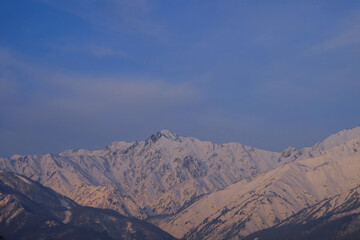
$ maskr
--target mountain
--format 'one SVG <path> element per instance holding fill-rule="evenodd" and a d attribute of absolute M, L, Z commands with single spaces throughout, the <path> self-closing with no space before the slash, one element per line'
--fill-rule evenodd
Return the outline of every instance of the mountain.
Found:
<path fill-rule="evenodd" d="M 301 158 L 263 174 L 235 183 L 224 189 L 204 196 L 193 204 L 177 214 L 163 219 L 157 220 L 156 224 L 176 237 L 183 237 L 189 239 L 233 239 L 242 238 L 252 233 L 278 225 L 299 224 L 311 220 L 316 220 L 327 215 L 334 216 L 336 209 L 349 205 L 348 200 L 353 199 L 357 205 L 360 182 L 360 134 L 358 134 L 360 127 L 333 135 L 308 150 L 306 159 Z M 356 205 L 355 211 L 360 211 Z"/>
<path fill-rule="evenodd" d="M 167 215 L 176 213 L 202 196 L 223 189 L 236 182 L 276 168 L 301 156 L 303 152 L 290 148 L 281 153 L 274 153 L 235 143 L 222 144 L 220 145 L 198 140 L 191 137 L 184 137 L 166 130 L 162 130 L 154 134 L 144 141 L 127 143 L 128 142 L 114 142 L 103 150 L 94 151 L 80 150 L 71 150 L 58 154 L 46 154 L 21 156 L 17 155 L 10 158 L 0 158 L 0 169 L 18 173 L 33 179 L 82 205 L 96 207 L 113 209 L 124 215 L 145 219 L 151 216 Z"/>
<path fill-rule="evenodd" d="M 326 239 L 330 236 L 334 239 L 356 239 L 360 230 L 359 222 L 360 158 L 360 127 L 340 131 L 310 147 L 298 150 L 290 147 L 280 153 L 265 151 L 237 143 L 217 144 L 179 135 L 166 130 L 155 133 L 144 141 L 134 142 L 114 142 L 103 150 L 92 151 L 84 150 L 71 150 L 58 154 L 46 154 L 21 156 L 17 155 L 10 158 L 0 158 L 0 169 L 24 175 L 48 187 L 81 205 L 115 210 L 120 214 L 146 220 L 178 238 L 195 239 Z"/>
<path fill-rule="evenodd" d="M 352 240 L 360 239 L 360 204 L 359 191 L 360 185 L 346 193 L 340 194 L 323 200 L 314 205 L 300 211 L 289 218 L 270 228 L 258 231 L 247 236 L 245 240 L 261 239 L 262 240 L 289 239 L 303 239 L 314 240 L 318 239 L 337 240 L 343 239 Z"/>
<path fill-rule="evenodd" d="M 175 239 L 170 235 L 148 223 L 135 219 L 127 218 L 112 210 L 97 209 L 93 208 L 80 206 L 71 200 L 54 192 L 50 189 L 40 184 L 20 175 L 3 171 L 0 171 L 0 234 L 6 237 L 5 239 L 103 239 L 111 240 L 120 239 Z"/>

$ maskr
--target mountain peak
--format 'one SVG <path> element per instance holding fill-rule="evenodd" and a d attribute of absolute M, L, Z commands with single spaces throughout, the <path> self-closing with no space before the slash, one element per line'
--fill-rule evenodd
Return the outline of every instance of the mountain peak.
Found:
<path fill-rule="evenodd" d="M 169 130 L 161 130 L 151 135 L 146 141 L 147 142 L 151 141 L 154 142 L 158 141 L 159 139 L 164 138 L 175 141 L 181 141 L 180 135 L 177 134 Z"/>
<path fill-rule="evenodd" d="M 162 135 L 166 137 L 176 137 L 179 135 L 169 130 L 165 129 L 162 130 L 158 131 L 157 133 Z"/>
<path fill-rule="evenodd" d="M 319 142 L 312 148 L 315 150 L 326 150 L 331 148 L 345 143 L 353 139 L 357 139 L 360 138 L 360 125 L 356 127 L 351 129 L 345 129 L 338 132 Z"/>

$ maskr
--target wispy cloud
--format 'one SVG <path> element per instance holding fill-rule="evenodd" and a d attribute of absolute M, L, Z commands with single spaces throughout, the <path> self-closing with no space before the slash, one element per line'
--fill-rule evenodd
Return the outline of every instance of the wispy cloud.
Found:
<path fill-rule="evenodd" d="M 193 103 L 199 99 L 199 91 L 195 89 L 188 83 L 172 84 L 160 79 L 154 79 L 139 77 L 133 77 L 117 75 L 97 77 L 85 74 L 73 73 L 61 73 L 60 70 L 43 68 L 27 61 L 2 48 L 2 57 L 0 57 L 1 76 L 0 83 L 2 90 L 10 93 L 25 94 L 31 96 L 30 102 L 38 100 L 42 102 L 41 105 L 48 105 L 55 104 L 56 106 L 71 109 L 75 107 L 78 115 L 85 109 L 90 109 L 94 113 L 101 112 L 105 109 L 126 107 L 138 107 L 140 112 L 145 109 L 158 109 L 185 104 Z M 20 89 L 20 86 L 16 86 L 17 78 L 23 78 L 27 78 L 32 89 Z M 21 76 L 16 76 L 12 74 L 17 73 L 22 72 Z M 42 90 L 37 89 L 40 85 Z M 13 78 L 11 82 L 9 75 Z"/>
<path fill-rule="evenodd" d="M 155 22 L 150 18 L 151 6 L 147 0 L 134 0 L 130 1 L 124 0 L 74 0 L 70 1 L 58 0 L 40 0 L 43 2 L 79 17 L 91 23 L 105 28 L 114 31 L 138 32 L 159 37 L 164 34 L 163 28 L 159 23 Z"/>
<path fill-rule="evenodd" d="M 115 49 L 110 47 L 102 46 L 91 46 L 88 48 L 88 52 L 92 55 L 100 57 L 113 56 L 118 56 L 122 57 L 126 55 L 123 51 Z"/>
<path fill-rule="evenodd" d="M 307 51 L 307 54 L 319 53 L 324 52 L 330 51 L 345 47 L 353 47 L 360 44 L 360 20 L 359 15 L 360 11 L 356 10 L 351 14 L 345 18 L 345 17 L 338 21 L 337 25 L 332 27 L 332 31 L 328 31 L 332 34 L 325 39 L 314 46 Z"/>
<path fill-rule="evenodd" d="M 2 75 L 6 73 L 8 75 L 16 73 L 19 73 L 19 71 L 11 71 L 11 74 L 9 70 L 9 68 L 17 68 L 21 70 L 20 72 L 27 73 L 35 75 L 39 70 L 41 67 L 34 64 L 30 61 L 28 61 L 23 57 L 19 54 L 7 48 L 1 47 L 0 45 L 0 70 L 2 71 Z"/>
<path fill-rule="evenodd" d="M 109 45 L 93 44 L 82 44 L 80 45 L 72 43 L 68 41 L 60 41 L 62 42 L 53 43 L 49 43 L 49 46 L 54 49 L 68 53 L 79 53 L 87 56 L 104 57 L 121 57 L 119 58 L 129 57 L 127 53 L 121 49 Z"/>
<path fill-rule="evenodd" d="M 142 117 L 143 113 L 151 111 L 163 114 L 163 111 L 169 108 L 175 108 L 190 104 L 196 103 L 199 99 L 199 92 L 187 84 L 170 84 L 160 80 L 122 77 L 119 76 L 115 77 L 94 78 L 86 76 L 78 76 L 72 75 L 68 76 L 58 75 L 51 78 L 55 78 L 53 87 L 63 93 L 62 97 L 53 99 L 52 104 L 58 108 L 66 109 L 75 114 L 83 114 L 98 115 L 96 114 L 112 115 L 118 111 L 122 112 L 125 110 L 137 111 L 137 116 Z"/>
<path fill-rule="evenodd" d="M 360 24 L 358 24 L 352 27 L 352 28 L 340 33 L 340 34 L 329 40 L 322 43 L 317 47 L 320 49 L 327 50 L 331 50 L 337 48 L 349 45 L 360 44 Z"/>
<path fill-rule="evenodd" d="M 64 141 L 72 148 L 79 142 L 85 143 L 95 146 L 101 142 L 106 143 L 121 138 L 121 133 L 130 136 L 139 136 L 144 137 L 144 132 L 149 134 L 154 131 L 163 128 L 170 128 L 190 117 L 193 108 L 200 104 L 202 96 L 200 91 L 188 83 L 174 83 L 161 79 L 132 76 L 115 75 L 99 77 L 81 73 L 64 73 L 58 69 L 48 69 L 30 62 L 24 58 L 5 49 L 1 49 L 0 66 L 0 133 L 0 144 L 11 144 L 8 140 L 12 136 L 11 140 L 14 147 L 18 144 L 24 144 L 29 146 L 29 152 L 33 152 L 33 148 L 40 148 L 45 147 L 52 151 L 64 150 Z M 56 146 L 57 142 L 62 142 L 62 147 Z M 35 144 L 31 139 L 37 139 Z M 14 136 L 22 136 L 15 139 Z"/>

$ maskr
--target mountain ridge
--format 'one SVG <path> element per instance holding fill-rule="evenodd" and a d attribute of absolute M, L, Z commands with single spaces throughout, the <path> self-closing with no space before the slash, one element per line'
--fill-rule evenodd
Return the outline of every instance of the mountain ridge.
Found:
<path fill-rule="evenodd" d="M 236 143 L 217 144 L 179 135 L 168 130 L 162 130 L 141 141 L 128 142 L 120 141 L 113 142 L 102 150 L 91 151 L 83 149 L 65 151 L 59 154 L 44 154 L 20 156 L 16 155 L 10 158 L 0 158 L 0 169 L 19 173 L 41 183 L 66 196 L 81 205 L 114 210 L 124 215 L 147 220 L 177 237 L 212 239 L 216 236 L 229 237 L 244 237 L 255 232 L 274 227 L 281 223 L 287 226 L 292 223 L 284 221 L 294 215 L 329 198 L 339 195 L 338 201 L 346 201 L 341 196 L 349 191 L 349 187 L 360 181 L 354 172 L 358 167 L 360 147 L 360 126 L 350 129 L 341 131 L 330 136 L 310 147 L 299 149 L 288 147 L 279 153 L 267 151 Z M 352 168 L 346 167 L 345 162 L 350 163 Z"/>
<path fill-rule="evenodd" d="M 332 197 L 338 194 L 342 194 L 360 183 L 360 163 L 360 135 L 356 138 L 351 138 L 345 144 L 333 147 L 324 151 L 310 153 L 311 157 L 294 161 L 254 177 L 248 181 L 243 180 L 224 189 L 210 194 L 201 199 L 176 215 L 164 220 L 156 225 L 178 237 L 182 237 L 187 232 L 186 239 L 195 239 L 199 238 L 210 239 L 223 238 L 225 233 L 233 233 L 232 237 L 236 236 L 235 232 L 241 236 L 245 236 L 259 230 L 270 227 L 300 211 L 321 201 L 328 197 Z"/>
<path fill-rule="evenodd" d="M 291 160 L 289 156 L 283 156 L 279 153 L 274 153 L 235 143 L 223 144 L 219 145 L 189 137 L 184 137 L 167 130 L 163 130 L 151 135 L 147 140 L 128 143 L 124 142 L 115 142 L 109 145 L 103 150 L 90 151 L 86 150 L 70 150 L 57 154 L 46 154 L 19 156 L 14 156 L 9 159 L 0 158 L 0 168 L 25 175 L 84 205 L 109 208 L 116 210 L 123 214 L 144 219 L 153 215 L 172 214 L 199 196 L 221 189 L 240 180 L 268 170 Z M 104 204 L 102 197 L 106 194 L 115 198 L 111 203 Z M 89 193 L 86 197 L 78 193 Z M 90 194 L 95 199 L 89 199 Z M 94 191 L 100 192 L 97 196 Z M 140 193 L 145 191 L 145 195 Z"/>

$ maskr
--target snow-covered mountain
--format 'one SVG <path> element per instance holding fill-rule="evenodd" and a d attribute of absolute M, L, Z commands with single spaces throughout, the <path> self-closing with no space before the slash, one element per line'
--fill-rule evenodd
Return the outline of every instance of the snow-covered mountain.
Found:
<path fill-rule="evenodd" d="M 341 131 L 310 147 L 298 150 L 290 147 L 280 153 L 265 151 L 236 143 L 216 144 L 178 135 L 167 130 L 163 130 L 154 134 L 144 141 L 134 142 L 114 142 L 103 150 L 92 151 L 84 150 L 71 150 L 58 154 L 49 154 L 20 156 L 16 155 L 10 158 L 0 158 L 0 169 L 18 173 L 33 179 L 82 205 L 116 210 L 123 215 L 146 219 L 176 237 L 190 239 L 241 239 L 247 236 L 263 238 L 267 228 L 269 233 L 278 234 L 277 229 L 287 229 L 295 224 L 301 229 L 304 224 L 323 223 L 318 228 L 329 226 L 340 219 L 357 214 L 360 184 L 360 127 Z M 326 226 L 327 221 L 332 220 L 331 224 Z M 354 225 L 356 221 L 349 221 Z"/>
<path fill-rule="evenodd" d="M 150 216 L 173 214 L 191 203 L 199 197 L 222 189 L 236 182 L 273 169 L 297 158 L 302 153 L 293 149 L 288 149 L 282 153 L 275 153 L 261 150 L 235 143 L 231 143 L 219 145 L 198 140 L 194 138 L 180 136 L 167 130 L 163 130 L 154 134 L 144 141 L 127 143 L 128 142 L 114 142 L 103 150 L 94 151 L 80 150 L 71 150 L 58 154 L 49 154 L 20 156 L 16 155 L 8 159 L 0 158 L 0 168 L 27 176 L 74 200 L 81 205 L 113 209 L 124 215 L 133 216 L 144 219 Z"/>
<path fill-rule="evenodd" d="M 310 212 L 313 220 L 321 217 L 338 208 L 351 198 L 359 201 L 360 171 L 360 128 L 351 130 L 343 131 L 331 136 L 313 147 L 307 153 L 310 157 L 297 160 L 255 177 L 235 183 L 223 190 L 205 196 L 176 215 L 157 221 L 157 225 L 177 237 L 185 236 L 186 239 L 224 239 L 244 237 L 254 232 L 280 224 L 293 223 L 297 218 L 297 224 L 309 219 Z M 303 215 L 293 215 L 303 211 Z M 324 203 L 326 207 L 321 208 Z M 353 211 L 360 211 L 359 208 Z"/>
<path fill-rule="evenodd" d="M 71 200 L 56 193 L 52 190 L 23 176 L 0 170 L 0 234 L 7 239 L 22 239 L 26 240 L 45 239 L 97 239 L 101 240 L 132 239 L 174 239 L 173 237 L 156 227 L 146 222 L 122 216 L 115 211 L 80 206 Z"/>

